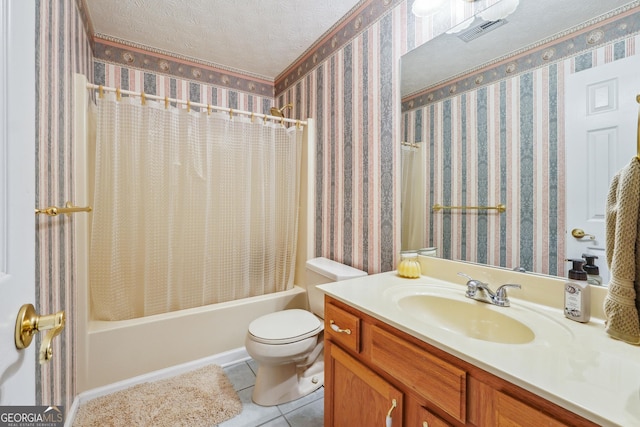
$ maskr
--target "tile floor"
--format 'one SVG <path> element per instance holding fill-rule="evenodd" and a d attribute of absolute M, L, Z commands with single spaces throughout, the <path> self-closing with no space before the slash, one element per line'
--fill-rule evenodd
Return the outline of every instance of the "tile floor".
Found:
<path fill-rule="evenodd" d="M 253 403 L 251 399 L 257 371 L 257 363 L 251 359 L 250 360 L 237 363 L 223 369 L 232 383 L 242 402 L 243 406 L 242 412 L 237 416 L 220 424 L 219 427 L 324 427 L 324 386 L 311 394 L 295 401 L 272 407 L 264 407 Z"/>

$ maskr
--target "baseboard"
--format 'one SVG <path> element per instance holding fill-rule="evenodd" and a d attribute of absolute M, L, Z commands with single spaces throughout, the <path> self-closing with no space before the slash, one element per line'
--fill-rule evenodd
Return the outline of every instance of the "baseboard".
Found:
<path fill-rule="evenodd" d="M 187 372 L 212 364 L 216 364 L 224 368 L 224 367 L 250 359 L 250 357 L 243 346 L 232 350 L 182 364 L 159 370 L 86 391 L 77 395 L 67 413 L 65 421 L 65 427 L 71 427 L 78 409 L 81 404 L 87 401 L 131 387 L 135 385 L 167 378 Z"/>

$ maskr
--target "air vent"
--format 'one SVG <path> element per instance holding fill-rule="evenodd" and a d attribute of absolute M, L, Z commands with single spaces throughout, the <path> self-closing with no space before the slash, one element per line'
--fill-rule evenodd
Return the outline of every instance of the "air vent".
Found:
<path fill-rule="evenodd" d="M 469 42 L 507 23 L 507 19 L 499 19 L 499 20 L 483 22 L 483 23 L 474 27 L 468 29 L 458 34 L 458 37 L 465 42 Z"/>

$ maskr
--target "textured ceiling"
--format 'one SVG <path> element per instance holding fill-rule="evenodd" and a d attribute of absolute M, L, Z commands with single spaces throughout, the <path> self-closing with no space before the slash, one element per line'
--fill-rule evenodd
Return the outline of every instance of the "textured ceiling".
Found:
<path fill-rule="evenodd" d="M 85 0 L 96 35 L 123 42 L 146 46 L 167 53 L 204 61 L 213 65 L 273 80 L 299 57 L 362 0 L 101 0 Z"/>

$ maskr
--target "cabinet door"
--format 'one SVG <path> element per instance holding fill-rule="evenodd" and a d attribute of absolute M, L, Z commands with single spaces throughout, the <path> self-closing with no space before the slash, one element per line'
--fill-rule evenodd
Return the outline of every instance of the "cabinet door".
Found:
<path fill-rule="evenodd" d="M 380 426 L 391 425 L 395 427 L 402 427 L 403 413 L 403 397 L 402 393 L 372 371 L 331 342 L 327 341 L 325 349 L 328 353 L 325 375 L 328 384 L 331 388 L 331 398 L 325 401 L 325 415 L 326 427 Z M 389 413 L 391 417 L 391 424 L 386 424 L 386 420 Z"/>
<path fill-rule="evenodd" d="M 548 415 L 514 398 L 496 390 L 494 393 L 494 425 L 497 427 L 560 427 L 565 425 Z"/>

